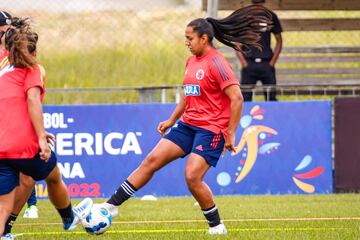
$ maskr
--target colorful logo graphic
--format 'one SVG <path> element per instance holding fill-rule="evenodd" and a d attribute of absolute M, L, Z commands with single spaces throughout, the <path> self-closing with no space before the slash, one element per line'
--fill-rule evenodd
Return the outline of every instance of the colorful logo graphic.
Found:
<path fill-rule="evenodd" d="M 302 190 L 307 193 L 312 193 L 315 191 L 315 187 L 312 185 L 304 182 L 298 179 L 312 179 L 319 176 L 320 175 L 324 172 L 324 167 L 320 166 L 309 171 L 304 173 L 294 174 L 292 178 L 295 184 Z M 312 160 L 312 158 L 310 155 L 306 155 L 295 169 L 296 172 L 300 171 L 304 169 L 311 164 Z"/>
<path fill-rule="evenodd" d="M 255 105 L 251 110 L 249 115 L 245 115 L 241 118 L 240 122 L 240 126 L 244 129 L 242 136 L 239 143 L 236 148 L 236 152 L 231 155 L 235 155 L 240 154 L 240 165 L 237 170 L 235 183 L 238 183 L 244 179 L 248 174 L 251 170 L 255 163 L 258 157 L 258 154 L 270 154 L 276 150 L 277 150 L 281 143 L 274 142 L 268 143 L 264 143 L 273 135 L 278 135 L 277 131 L 269 127 L 262 125 L 250 125 L 254 119 L 259 120 L 263 120 L 265 111 L 266 110 L 260 109 L 259 105 Z"/>

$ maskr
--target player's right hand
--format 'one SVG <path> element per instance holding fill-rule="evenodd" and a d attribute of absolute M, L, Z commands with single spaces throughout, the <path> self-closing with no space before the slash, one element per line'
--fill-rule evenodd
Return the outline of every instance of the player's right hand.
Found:
<path fill-rule="evenodd" d="M 46 163 L 50 158 L 51 154 L 51 150 L 48 143 L 46 136 L 45 137 L 39 138 L 39 143 L 40 151 L 39 156 L 40 154 L 40 159 L 44 160 Z"/>
<path fill-rule="evenodd" d="M 172 121 L 168 120 L 161 122 L 158 124 L 157 130 L 161 136 L 164 136 L 167 129 L 169 129 L 174 123 Z"/>
<path fill-rule="evenodd" d="M 47 132 L 45 132 L 46 138 L 50 148 L 53 148 L 56 140 L 55 136 L 51 133 Z"/>

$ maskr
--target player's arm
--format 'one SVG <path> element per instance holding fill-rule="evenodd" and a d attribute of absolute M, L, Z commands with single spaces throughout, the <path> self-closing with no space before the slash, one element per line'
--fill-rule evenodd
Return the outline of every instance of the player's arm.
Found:
<path fill-rule="evenodd" d="M 168 128 L 169 128 L 174 125 L 177 120 L 181 117 L 185 110 L 186 104 L 185 95 L 184 97 L 183 89 L 181 92 L 180 100 L 175 109 L 167 121 L 160 122 L 157 129 L 160 135 L 163 136 Z"/>
<path fill-rule="evenodd" d="M 228 129 L 227 134 L 228 136 L 225 143 L 225 148 L 229 150 L 230 151 L 235 152 L 235 132 L 237 127 L 239 123 L 242 112 L 243 104 L 243 97 L 241 93 L 240 88 L 238 85 L 230 85 L 224 89 L 225 94 L 228 96 L 231 102 L 230 109 L 230 117 Z"/>
<path fill-rule="evenodd" d="M 27 90 L 27 102 L 29 115 L 39 140 L 40 154 L 41 159 L 46 160 L 50 159 L 51 151 L 47 142 L 47 136 L 43 123 L 43 116 L 41 98 L 41 91 L 42 91 L 40 87 L 32 87 Z"/>
<path fill-rule="evenodd" d="M 272 66 L 274 66 L 276 63 L 278 59 L 282 49 L 282 37 L 281 33 L 277 33 L 279 34 L 275 34 L 275 38 L 276 42 L 274 50 L 273 57 L 271 59 L 269 64 Z"/>

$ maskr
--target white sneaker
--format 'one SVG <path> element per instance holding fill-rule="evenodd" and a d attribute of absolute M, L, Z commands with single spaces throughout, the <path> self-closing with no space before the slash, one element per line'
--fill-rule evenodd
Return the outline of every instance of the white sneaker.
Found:
<path fill-rule="evenodd" d="M 101 205 L 108 209 L 110 212 L 113 218 L 114 217 L 117 215 L 118 215 L 118 206 L 116 206 L 106 202 L 99 204 Z"/>
<path fill-rule="evenodd" d="M 38 210 L 36 206 L 34 205 L 32 205 L 26 209 L 23 216 L 25 218 L 30 218 L 35 219 L 33 218 L 38 218 Z"/>
<path fill-rule="evenodd" d="M 91 210 L 93 203 L 92 199 L 88 198 L 86 198 L 83 200 L 77 205 L 72 210 L 74 214 L 74 218 L 72 223 L 66 224 L 63 225 L 63 226 L 66 231 L 70 231 L 74 230 L 79 223 L 81 219 L 86 218 L 89 214 Z"/>
<path fill-rule="evenodd" d="M 14 240 L 15 238 L 12 234 L 8 233 L 5 235 L 1 236 L 1 240 Z"/>
<path fill-rule="evenodd" d="M 219 225 L 212 227 L 209 228 L 208 233 L 209 234 L 213 235 L 218 234 L 227 234 L 227 230 L 224 224 L 222 223 L 219 224 Z"/>

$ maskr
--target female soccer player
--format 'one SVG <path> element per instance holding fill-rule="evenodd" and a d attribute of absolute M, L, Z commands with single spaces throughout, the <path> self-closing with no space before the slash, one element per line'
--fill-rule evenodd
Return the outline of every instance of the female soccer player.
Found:
<path fill-rule="evenodd" d="M 265 26 L 269 24 L 269 19 L 265 17 L 256 17 L 260 11 L 265 12 L 264 8 L 256 6 L 250 6 L 236 11 L 226 18 L 218 20 L 212 18 L 192 20 L 187 26 L 185 33 L 185 44 L 193 55 L 187 59 L 185 75 L 183 83 L 183 96 L 168 120 L 159 123 L 157 130 L 163 137 L 141 164 L 122 184 L 107 202 L 102 205 L 108 208 L 113 215 L 117 214 L 117 207 L 133 195 L 136 191 L 144 186 L 152 177 L 154 173 L 175 159 L 189 155 L 186 166 L 185 175 L 188 188 L 199 204 L 209 224 L 209 234 L 226 234 L 227 230 L 221 220 L 210 189 L 203 179 L 210 167 L 217 165 L 220 156 L 224 149 L 234 152 L 235 133 L 242 112 L 243 100 L 238 81 L 229 64 L 224 58 L 214 47 L 212 41 L 214 37 L 221 42 L 235 49 L 240 50 L 249 46 L 258 46 L 259 32 Z"/>
<path fill-rule="evenodd" d="M 89 212 L 92 204 L 91 199 L 86 199 L 73 209 L 65 186 L 61 179 L 61 175 L 56 163 L 56 155 L 49 149 L 48 138 L 43 125 L 42 110 L 42 102 L 45 92 L 45 71 L 36 61 L 36 50 L 38 35 L 31 30 L 29 20 L 18 19 L 10 24 L 4 35 L 5 46 L 8 53 L 8 59 L 10 64 L 3 68 L 0 73 L 0 185 L 0 237 L 3 233 L 5 224 L 13 208 L 15 197 L 15 189 L 19 184 L 19 173 L 21 172 L 31 177 L 35 180 L 45 180 L 47 184 L 49 197 L 61 216 L 65 230 L 71 230 L 75 228 L 81 218 Z M 12 235 L 2 236 L 2 239 L 12 239 Z"/>
<path fill-rule="evenodd" d="M 28 193 L 31 192 L 35 185 L 35 181 L 30 177 L 20 173 L 19 177 L 20 179 L 21 187 L 17 187 L 16 191 L 22 194 L 16 194 L 15 204 L 10 216 L 6 222 L 5 229 L 3 234 L 8 236 L 9 239 L 12 226 L 24 205 L 27 198 Z M 8 57 L 9 53 L 5 48 L 5 33 L 7 29 L 11 26 L 12 20 L 12 16 L 8 13 L 4 11 L 0 11 L 0 71 L 8 67 L 9 63 Z M 36 198 L 35 192 L 30 194 L 32 194 L 28 201 L 28 204 L 32 203 L 31 208 L 28 208 L 25 212 L 24 217 L 36 217 L 38 213 L 36 207 L 34 204 L 34 201 L 36 205 Z M 55 139 L 53 135 L 46 133 L 47 137 L 50 141 L 54 141 Z M 30 198 L 32 200 L 30 203 Z"/>

